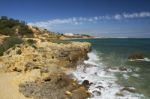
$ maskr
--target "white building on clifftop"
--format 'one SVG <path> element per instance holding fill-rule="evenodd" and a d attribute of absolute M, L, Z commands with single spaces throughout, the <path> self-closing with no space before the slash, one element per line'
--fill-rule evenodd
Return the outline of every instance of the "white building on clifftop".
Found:
<path fill-rule="evenodd" d="M 65 36 L 74 36 L 74 34 L 72 33 L 64 33 Z"/>

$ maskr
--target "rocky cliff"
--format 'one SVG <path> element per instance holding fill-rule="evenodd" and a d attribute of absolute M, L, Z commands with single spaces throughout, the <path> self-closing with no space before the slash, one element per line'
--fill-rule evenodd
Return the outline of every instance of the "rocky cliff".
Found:
<path fill-rule="evenodd" d="M 54 43 L 46 41 L 44 41 L 38 38 L 26 39 L 28 38 L 24 39 L 24 43 L 16 45 L 4 52 L 3 56 L 0 57 L 0 71 L 1 71 L 0 75 L 4 74 L 11 75 L 11 73 L 15 73 L 14 77 L 9 81 L 14 83 L 17 87 L 18 91 L 18 93 L 22 93 L 26 98 L 41 99 L 85 99 L 90 96 L 90 94 L 87 90 L 87 88 L 83 85 L 78 84 L 78 83 L 75 78 L 73 78 L 70 72 L 75 69 L 77 64 L 88 58 L 87 54 L 91 49 L 91 44 L 86 42 L 80 43 L 82 42 L 70 42 L 63 44 L 65 43 Z M 13 99 L 11 98 L 2 96 L 5 97 L 1 99 Z M 23 98 L 12 98 L 15 99 L 25 99 Z M 0 80 L 4 80 L 6 79 L 1 79 L 3 77 L 1 77 L 0 76 Z M 0 87 L 0 91 L 2 91 L 1 86 Z M 12 76 L 7 76 L 10 77 Z"/>

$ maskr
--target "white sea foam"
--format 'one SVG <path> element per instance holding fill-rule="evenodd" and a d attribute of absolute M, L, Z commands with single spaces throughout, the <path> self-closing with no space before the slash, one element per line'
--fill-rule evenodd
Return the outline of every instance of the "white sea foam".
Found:
<path fill-rule="evenodd" d="M 86 61 L 83 63 L 88 64 L 88 66 L 83 65 L 79 65 L 77 66 L 77 70 L 73 73 L 76 78 L 78 79 L 79 83 L 81 83 L 85 80 L 87 80 L 92 83 L 89 88 L 89 91 L 92 92 L 93 95 L 94 96 L 88 99 L 142 99 L 140 98 L 145 96 L 141 95 L 134 93 L 135 94 L 128 92 L 123 92 L 121 93 L 125 96 L 119 96 L 115 94 L 120 93 L 123 86 L 121 86 L 116 83 L 117 79 L 117 77 L 115 76 L 113 71 L 106 70 L 106 66 L 105 66 L 100 62 L 99 58 L 96 54 L 95 52 L 92 52 L 88 54 L 89 58 L 90 59 Z M 126 76 L 128 79 L 127 75 L 123 75 Z M 90 63 L 91 66 L 89 66 Z"/>
<path fill-rule="evenodd" d="M 128 79 L 130 77 L 126 74 L 123 74 L 124 79 Z"/>
<path fill-rule="evenodd" d="M 150 59 L 146 57 L 143 59 L 131 59 L 128 61 L 143 61 L 150 62 Z"/>
<path fill-rule="evenodd" d="M 133 77 L 137 77 L 137 78 L 141 76 L 138 74 L 132 74 Z"/>
<path fill-rule="evenodd" d="M 89 59 L 86 61 L 85 59 L 84 63 L 87 64 L 97 65 L 97 61 L 99 60 L 98 56 L 95 54 L 96 52 L 97 51 L 89 53 L 88 54 Z"/>

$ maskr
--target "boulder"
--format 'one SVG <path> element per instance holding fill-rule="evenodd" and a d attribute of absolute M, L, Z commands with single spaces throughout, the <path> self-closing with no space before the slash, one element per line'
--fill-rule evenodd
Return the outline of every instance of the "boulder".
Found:
<path fill-rule="evenodd" d="M 145 57 L 143 53 L 132 53 L 134 54 L 130 54 L 128 57 L 128 59 L 144 59 L 144 57 Z"/>
<path fill-rule="evenodd" d="M 87 88 L 89 88 L 90 84 L 90 82 L 88 80 L 84 80 L 82 83 L 82 85 L 86 87 Z"/>

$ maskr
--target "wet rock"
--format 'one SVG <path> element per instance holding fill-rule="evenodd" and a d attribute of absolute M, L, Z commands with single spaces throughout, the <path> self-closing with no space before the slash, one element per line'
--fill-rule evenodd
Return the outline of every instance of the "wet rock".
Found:
<path fill-rule="evenodd" d="M 124 94 L 120 92 L 115 94 L 116 96 L 120 96 L 123 97 L 124 95 Z"/>
<path fill-rule="evenodd" d="M 89 88 L 90 84 L 88 80 L 84 80 L 82 83 L 82 85 L 86 87 L 87 88 Z"/>
<path fill-rule="evenodd" d="M 98 86 L 95 88 L 98 88 L 100 90 L 104 88 L 103 86 Z"/>
<path fill-rule="evenodd" d="M 134 53 L 130 55 L 129 54 L 128 59 L 144 59 L 144 54 L 142 53 Z"/>
<path fill-rule="evenodd" d="M 128 91 L 132 93 L 135 93 L 136 92 L 135 88 L 131 87 L 125 87 L 120 90 L 122 91 Z"/>
<path fill-rule="evenodd" d="M 90 82 L 89 86 L 90 84 L 90 86 L 94 84 L 93 82 Z"/>
<path fill-rule="evenodd" d="M 100 96 L 101 94 L 101 92 L 96 90 L 92 92 L 95 96 Z"/>
<path fill-rule="evenodd" d="M 127 71 L 127 68 L 125 67 L 119 67 L 119 70 L 122 71 Z"/>
<path fill-rule="evenodd" d="M 86 77 L 81 77 L 83 79 Z"/>

